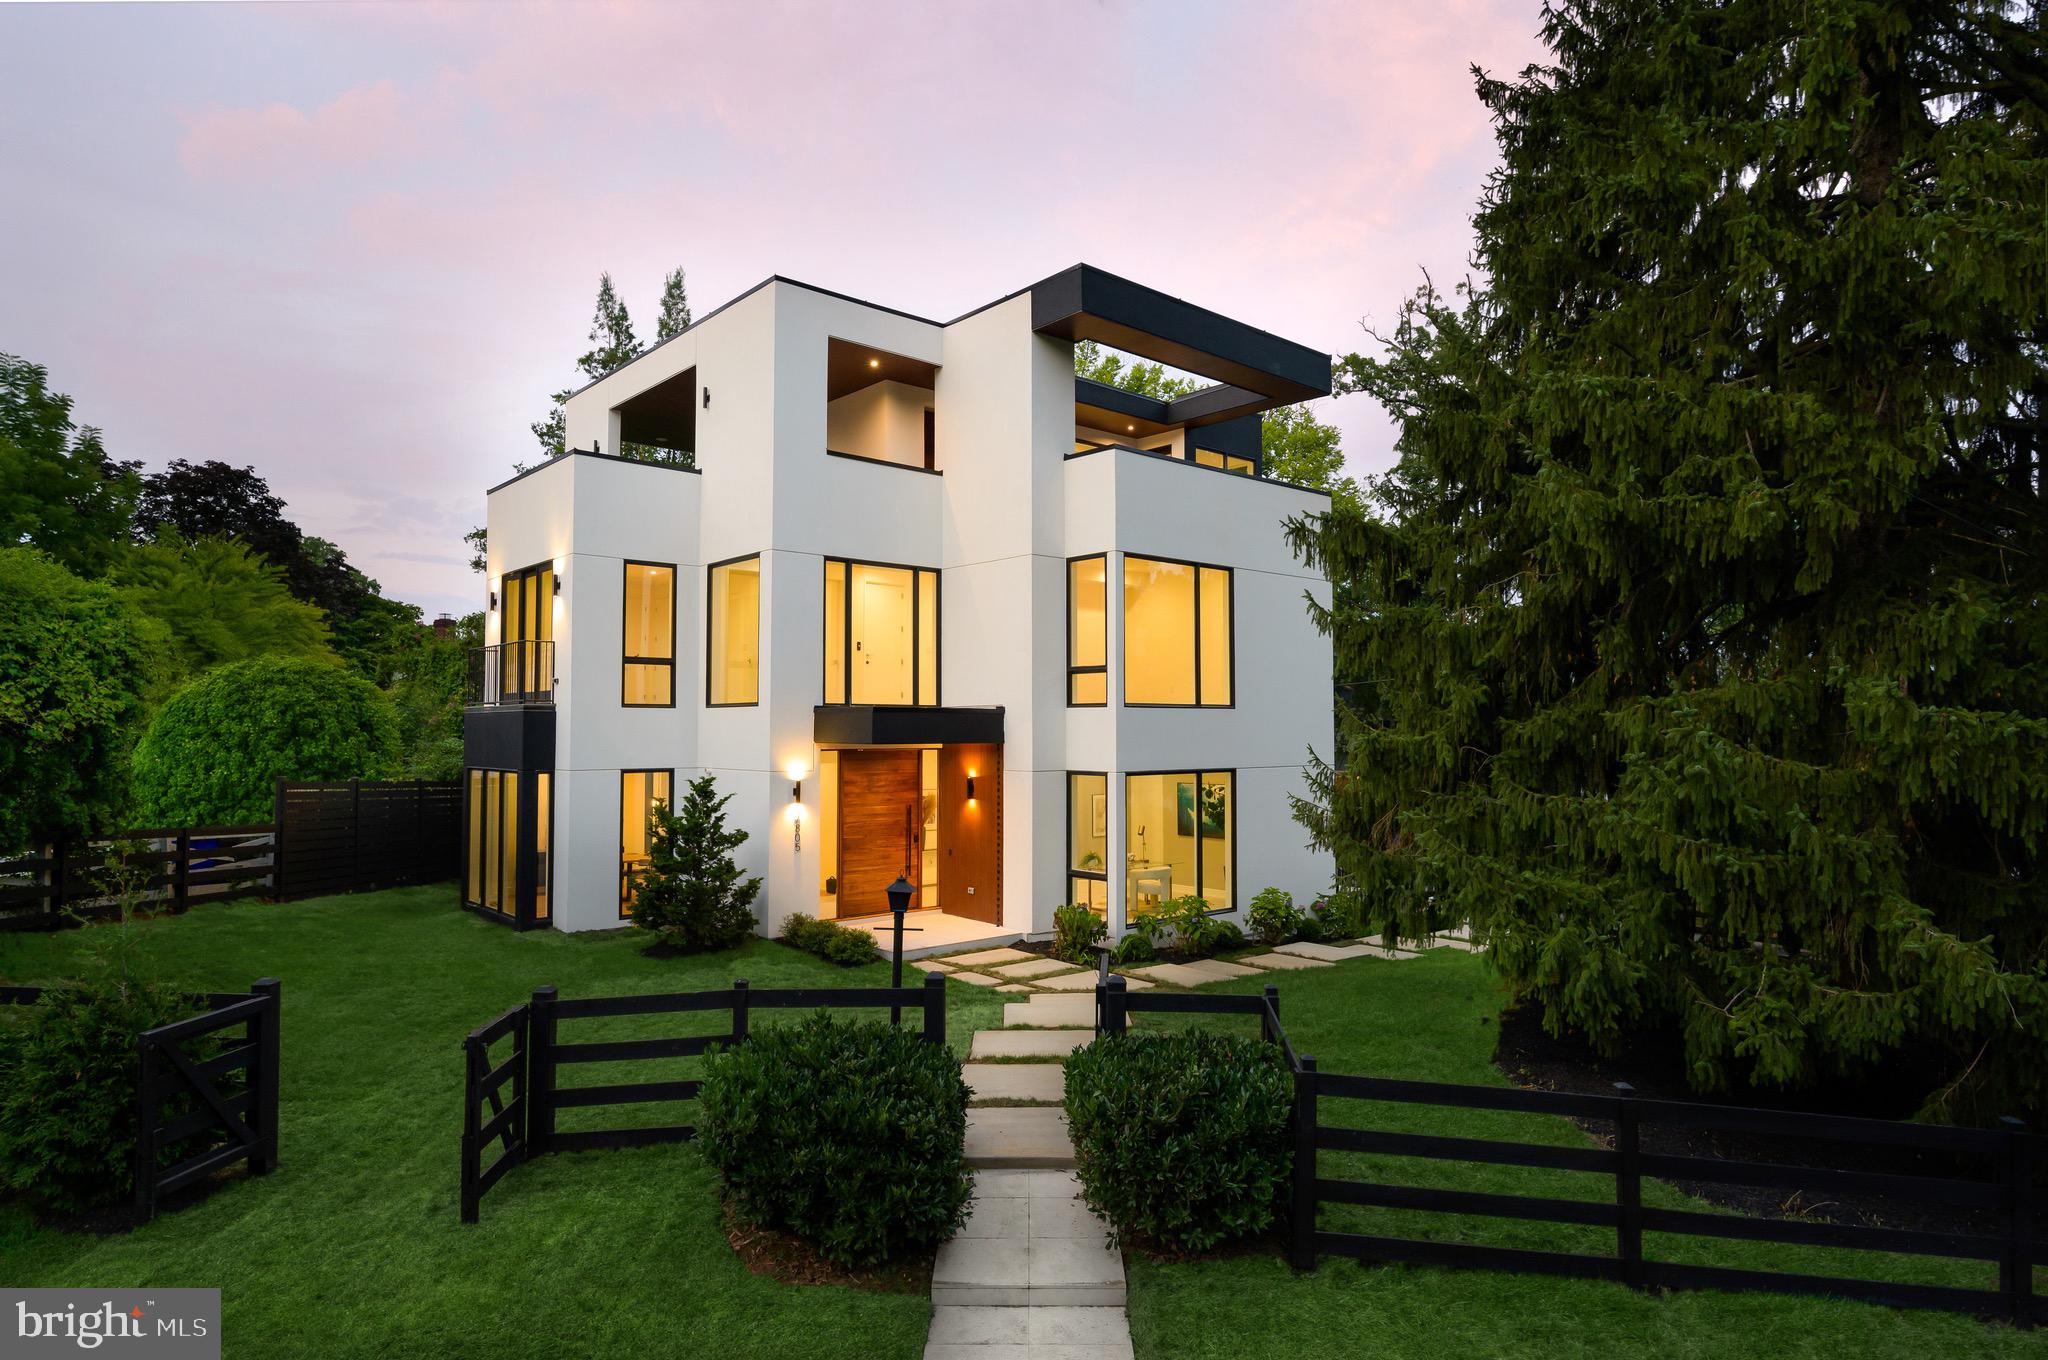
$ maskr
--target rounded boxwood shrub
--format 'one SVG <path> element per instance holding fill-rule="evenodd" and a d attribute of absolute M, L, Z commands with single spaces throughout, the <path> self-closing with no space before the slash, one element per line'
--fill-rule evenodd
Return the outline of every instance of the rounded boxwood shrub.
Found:
<path fill-rule="evenodd" d="M 948 1049 L 882 1023 L 840 1021 L 821 1011 L 795 1024 L 756 1030 L 744 1043 L 706 1055 L 700 1095 L 699 1147 L 717 1171 L 736 1214 L 745 1222 L 794 1234 L 843 1267 L 869 1266 L 934 1248 L 961 1225 L 972 1189 L 963 1157 L 968 1093 L 959 1061 Z"/>
<path fill-rule="evenodd" d="M 1084 1197 L 1122 1239 L 1170 1253 L 1194 1253 L 1270 1230 L 1284 1206 L 1292 1165 L 1290 1118 L 1293 1079 L 1277 1046 L 1199 1029 L 1166 1034 L 1128 1033 L 1101 1038 L 1066 1059 L 1065 1102 Z"/>
<path fill-rule="evenodd" d="M 398 727 L 391 702 L 369 682 L 337 665 L 299 658 L 263 657 L 211 669 L 178 691 L 155 716 L 133 754 L 133 791 L 139 819 L 146 825 L 236 824 L 267 820 L 271 816 L 276 778 L 323 781 L 384 778 L 395 770 L 399 755 Z"/>

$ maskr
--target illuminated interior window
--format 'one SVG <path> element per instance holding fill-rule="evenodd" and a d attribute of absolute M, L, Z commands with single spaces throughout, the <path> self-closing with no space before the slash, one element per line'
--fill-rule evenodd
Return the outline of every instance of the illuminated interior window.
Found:
<path fill-rule="evenodd" d="M 668 706 L 674 702 L 675 567 L 666 565 L 629 561 L 624 564 L 625 582 L 623 636 L 623 703 L 627 706 Z"/>
<path fill-rule="evenodd" d="M 1170 706 L 1229 705 L 1232 701 L 1232 577 L 1229 569 L 1128 556 L 1124 558 L 1123 688 L 1125 704 Z"/>
<path fill-rule="evenodd" d="M 1226 771 L 1127 774 L 1126 779 L 1125 835 L 1127 851 L 1127 915 L 1134 918 L 1155 912 L 1170 899 L 1192 896 L 1203 898 L 1209 911 L 1225 911 L 1233 906 L 1234 774 Z"/>
<path fill-rule="evenodd" d="M 669 805 L 673 772 L 665 770 L 628 770 L 621 773 L 620 870 L 620 917 L 630 917 L 635 875 L 648 864 L 649 820 L 655 804 Z"/>
<path fill-rule="evenodd" d="M 1099 706 L 1107 703 L 1106 650 L 1107 646 L 1106 557 L 1099 555 L 1073 560 L 1069 565 L 1069 705 L 1074 706 Z"/>
<path fill-rule="evenodd" d="M 713 566 L 709 574 L 707 702 L 712 705 L 752 705 L 759 701 L 760 559 L 756 556 Z"/>
<path fill-rule="evenodd" d="M 518 703 L 529 696 L 538 697 L 552 694 L 555 597 L 555 576 L 551 562 L 505 575 L 500 580 L 499 700 Z"/>
<path fill-rule="evenodd" d="M 542 772 L 534 775 L 536 800 L 535 843 L 535 921 L 546 921 L 550 914 L 551 849 L 552 823 L 551 798 L 552 777 L 550 773 Z"/>
<path fill-rule="evenodd" d="M 1107 850 L 1107 778 L 1106 774 L 1069 773 L 1068 838 L 1069 902 L 1086 906 L 1099 915 L 1106 916 L 1108 903 Z"/>
<path fill-rule="evenodd" d="M 937 571 L 827 559 L 825 566 L 825 626 L 824 701 L 828 704 L 936 705 L 939 701 L 939 579 Z"/>

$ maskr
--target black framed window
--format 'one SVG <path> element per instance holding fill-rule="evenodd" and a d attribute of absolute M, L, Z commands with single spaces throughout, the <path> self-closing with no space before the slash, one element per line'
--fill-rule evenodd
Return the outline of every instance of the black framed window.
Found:
<path fill-rule="evenodd" d="M 706 705 L 713 707 L 758 705 L 759 698 L 761 558 L 756 554 L 712 564 L 707 570 Z"/>
<path fill-rule="evenodd" d="M 628 707 L 670 707 L 675 703 L 674 652 L 676 607 L 675 565 L 628 560 L 624 564 L 622 651 L 622 704 Z"/>
<path fill-rule="evenodd" d="M 513 703 L 552 696 L 554 678 L 552 649 L 558 579 L 551 561 L 504 574 L 500 579 L 498 673 L 495 691 L 500 701 Z"/>
<path fill-rule="evenodd" d="M 1106 919 L 1108 903 L 1107 847 L 1108 775 L 1100 772 L 1068 772 L 1068 827 L 1067 846 L 1069 887 L 1068 902 L 1083 905 Z"/>
<path fill-rule="evenodd" d="M 937 706 L 940 701 L 939 572 L 932 569 L 827 557 L 824 563 L 824 632 L 823 703 Z"/>
<path fill-rule="evenodd" d="M 1169 900 L 1193 895 L 1204 899 L 1207 911 L 1224 912 L 1234 907 L 1234 866 L 1236 839 L 1234 770 L 1135 772 L 1125 775 L 1126 919 L 1152 914 Z"/>
<path fill-rule="evenodd" d="M 1123 559 L 1123 703 L 1128 706 L 1233 706 L 1234 637 L 1233 576 L 1231 569 L 1178 560 L 1126 554 Z"/>
<path fill-rule="evenodd" d="M 649 865 L 650 818 L 655 805 L 671 805 L 673 769 L 621 770 L 619 915 L 621 919 L 630 918 L 635 876 Z"/>
<path fill-rule="evenodd" d="M 1068 560 L 1068 706 L 1105 706 L 1107 702 L 1107 555 L 1097 554 Z"/>
<path fill-rule="evenodd" d="M 518 915 L 519 795 L 520 774 L 515 771 L 473 768 L 466 770 L 467 796 L 467 838 L 463 896 L 466 903 L 511 919 Z"/>

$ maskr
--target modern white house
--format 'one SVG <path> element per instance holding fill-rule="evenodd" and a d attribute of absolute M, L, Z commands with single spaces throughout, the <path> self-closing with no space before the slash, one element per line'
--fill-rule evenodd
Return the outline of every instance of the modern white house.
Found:
<path fill-rule="evenodd" d="M 774 277 L 568 399 L 566 453 L 488 492 L 489 613 L 465 719 L 467 829 L 463 905 L 520 927 L 616 928 L 627 920 L 650 806 L 709 771 L 748 839 L 739 860 L 764 879 L 759 928 L 771 934 L 793 912 L 857 922 L 887 913 L 884 889 L 901 874 L 916 886 L 917 949 L 1049 933 L 1057 905 L 1086 902 L 1119 934 L 1129 920 L 1189 893 L 1233 914 L 1269 884 L 1305 900 L 1328 887 L 1333 869 L 1290 816 L 1309 751 L 1332 749 L 1331 651 L 1304 607 L 1329 585 L 1290 553 L 1283 523 L 1327 508 L 1324 494 L 1259 476 L 1261 412 L 1330 391 L 1330 356 L 1084 264 L 944 323 Z M 1214 385 L 1166 402 L 1076 378 L 1072 348 L 1086 339 L 1214 379 Z M 650 448 L 689 456 L 668 463 L 620 456 Z"/>

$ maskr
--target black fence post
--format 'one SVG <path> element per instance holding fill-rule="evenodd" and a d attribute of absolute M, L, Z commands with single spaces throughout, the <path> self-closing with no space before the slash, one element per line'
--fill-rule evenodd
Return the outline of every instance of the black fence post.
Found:
<path fill-rule="evenodd" d="M 934 1045 L 943 1046 L 946 1041 L 946 1001 L 944 976 L 937 972 L 926 973 L 923 988 L 924 1040 Z"/>
<path fill-rule="evenodd" d="M 1277 984 L 1268 983 L 1263 986 L 1262 993 L 1266 1006 L 1260 1017 L 1261 1042 L 1277 1042 L 1278 1036 L 1276 1029 L 1279 1013 L 1279 996 Z"/>
<path fill-rule="evenodd" d="M 2031 1148 L 2023 1121 L 2007 1115 L 2000 1120 L 2004 1135 L 2001 1177 L 2006 1197 L 2008 1243 L 2000 1264 L 2000 1287 L 2006 1298 L 2012 1321 L 2018 1327 L 2031 1327 L 2033 1319 L 2033 1174 Z"/>
<path fill-rule="evenodd" d="M 361 885 L 363 880 L 362 865 L 360 779 L 352 778 L 349 782 L 351 802 L 350 824 L 351 846 L 349 880 L 349 890 L 353 891 Z"/>
<path fill-rule="evenodd" d="M 416 778 L 413 782 L 413 813 L 412 844 L 406 882 L 413 883 L 426 881 L 431 871 L 425 828 L 425 781 Z"/>
<path fill-rule="evenodd" d="M 479 1221 L 480 1105 L 479 1087 L 483 1072 L 482 1046 L 472 1037 L 465 1037 L 462 1044 L 465 1064 L 463 1123 L 460 1150 L 460 1222 L 473 1225 Z"/>
<path fill-rule="evenodd" d="M 61 839 L 50 846 L 50 890 L 46 900 L 48 917 L 53 928 L 62 924 L 62 912 L 65 900 L 65 883 L 67 864 L 66 847 Z"/>
<path fill-rule="evenodd" d="M 1317 1214 L 1317 1167 L 1316 1146 L 1318 1117 L 1316 1059 L 1303 1054 L 1294 1073 L 1295 1093 L 1293 1117 L 1294 1129 L 1294 1159 L 1290 1216 L 1290 1263 L 1297 1271 L 1313 1271 L 1316 1267 L 1315 1235 Z"/>
<path fill-rule="evenodd" d="M 553 1049 L 555 1041 L 557 989 L 551 985 L 534 988 L 530 1016 L 530 1080 L 527 1145 L 531 1155 L 539 1155 L 549 1149 L 554 1129 L 554 1095 Z"/>
<path fill-rule="evenodd" d="M 748 988 L 750 983 L 745 979 L 736 979 L 733 984 L 732 1026 L 731 1033 L 733 1044 L 743 1044 L 748 1038 L 750 1001 Z"/>
<path fill-rule="evenodd" d="M 1645 1288 L 1647 1277 L 1642 1251 L 1641 1158 L 1638 1117 L 1634 1101 L 1635 1091 L 1630 1083 L 1622 1082 L 1613 1085 L 1617 1095 L 1615 1118 L 1616 1192 L 1618 1210 L 1617 1245 L 1625 1283 L 1634 1288 Z"/>
<path fill-rule="evenodd" d="M 137 1034 L 136 1133 L 135 1156 L 135 1209 L 141 1221 L 148 1222 L 154 1217 L 157 1151 L 158 1103 L 152 1042 L 146 1033 Z"/>
<path fill-rule="evenodd" d="M 255 1060 L 250 1079 L 253 1109 L 256 1116 L 259 1142 L 250 1159 L 251 1174 L 266 1174 L 277 1167 L 280 1136 L 278 1111 L 279 1107 L 281 1040 L 281 982 L 274 978 L 261 978 L 252 984 L 251 993 L 267 999 L 267 1004 L 255 1026 Z"/>
<path fill-rule="evenodd" d="M 173 872 L 172 892 L 173 896 L 173 910 L 178 913 L 184 913 L 189 907 L 189 876 L 191 856 L 191 834 L 189 828 L 181 828 L 175 833 L 173 850 L 176 857 Z"/>
<path fill-rule="evenodd" d="M 286 792 L 286 779 L 281 776 L 276 779 L 274 790 L 271 881 L 272 895 L 275 899 L 284 900 L 286 896 L 285 861 Z"/>
<path fill-rule="evenodd" d="M 1106 1034 L 1117 1035 L 1124 1033 L 1128 1023 L 1127 1000 L 1127 980 L 1120 975 L 1110 977 L 1103 994 L 1101 1031 Z"/>

